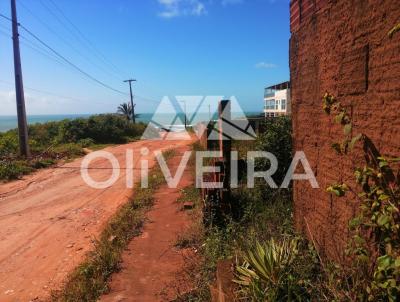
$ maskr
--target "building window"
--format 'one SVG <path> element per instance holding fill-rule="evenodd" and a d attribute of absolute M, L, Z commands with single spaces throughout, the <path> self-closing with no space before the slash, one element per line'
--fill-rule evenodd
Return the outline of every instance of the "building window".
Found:
<path fill-rule="evenodd" d="M 280 109 L 279 108 L 279 100 L 276 100 L 275 109 L 276 110 Z"/>
<path fill-rule="evenodd" d="M 275 100 L 267 100 L 266 103 L 265 109 L 268 110 L 273 110 L 275 107 Z"/>
<path fill-rule="evenodd" d="M 281 108 L 282 110 L 286 110 L 286 99 L 282 99 L 284 100 L 281 100 Z"/>

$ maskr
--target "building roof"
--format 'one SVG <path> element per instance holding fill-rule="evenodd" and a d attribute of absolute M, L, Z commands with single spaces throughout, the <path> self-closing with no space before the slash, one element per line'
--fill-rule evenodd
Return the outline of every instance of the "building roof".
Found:
<path fill-rule="evenodd" d="M 289 89 L 290 87 L 290 81 L 285 81 L 287 82 L 283 82 L 278 84 L 276 84 L 265 88 L 267 89 L 280 90 Z"/>

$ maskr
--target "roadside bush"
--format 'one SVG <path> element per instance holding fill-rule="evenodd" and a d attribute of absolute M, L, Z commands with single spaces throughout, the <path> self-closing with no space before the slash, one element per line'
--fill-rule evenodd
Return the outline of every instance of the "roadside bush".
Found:
<path fill-rule="evenodd" d="M 25 161 L 13 161 L 3 160 L 1 161 L 0 162 L 0 180 L 12 180 L 20 178 L 22 175 L 27 174 L 33 171 L 34 169 L 28 166 L 27 162 Z"/>
<path fill-rule="evenodd" d="M 262 126 L 264 130 L 258 137 L 256 141 L 256 149 L 259 151 L 266 151 L 270 152 L 276 156 L 278 160 L 278 170 L 272 177 L 279 186 L 284 178 L 292 160 L 292 133 L 291 118 L 284 116 L 266 120 Z M 257 164 L 257 169 L 263 170 L 267 170 L 270 164 L 265 160 L 260 160 Z"/>
<path fill-rule="evenodd" d="M 31 140 L 34 141 L 38 145 L 49 145 L 55 143 L 55 141 L 58 135 L 60 124 L 60 122 L 46 122 L 48 123 L 30 125 L 28 128 L 28 133 Z"/>
<path fill-rule="evenodd" d="M 125 143 L 140 137 L 146 128 L 146 124 L 141 123 L 137 124 L 132 124 L 121 116 L 114 114 L 104 114 L 92 116 L 88 118 L 81 118 L 70 120 L 67 119 L 62 121 L 31 125 L 28 127 L 29 135 L 29 143 L 32 155 L 32 159 L 28 161 L 17 161 L 19 158 L 18 136 L 17 129 L 10 130 L 4 133 L 0 133 L 0 180 L 8 180 L 15 179 L 36 169 L 46 167 L 54 163 L 55 160 L 62 158 L 72 158 L 84 155 L 83 148 L 104 144 Z"/>
<path fill-rule="evenodd" d="M 56 146 L 55 146 L 51 152 L 52 153 L 54 154 L 52 155 L 59 158 L 64 157 L 70 157 L 68 158 L 84 155 L 84 153 L 81 146 L 80 146 L 76 144 L 70 143 L 68 144 L 64 144 Z"/>
<path fill-rule="evenodd" d="M 0 134 L 0 157 L 9 157 L 18 153 L 18 141 L 17 134 L 13 131 L 9 131 L 9 132 L 2 134 Z"/>
<path fill-rule="evenodd" d="M 267 120 L 262 126 L 264 130 L 257 138 L 255 142 L 256 151 L 265 151 L 270 152 L 278 159 L 278 169 L 272 177 L 278 187 L 280 186 L 292 161 L 292 127 L 291 118 L 284 116 Z M 263 179 L 256 179 L 255 185 L 255 190 L 253 190 L 253 194 L 260 200 L 270 200 L 272 192 L 276 193 L 277 190 L 271 190 Z M 264 171 L 268 170 L 270 166 L 270 162 L 265 159 L 256 159 L 256 170 L 260 171 Z M 278 190 L 279 194 L 286 195 L 290 200 L 291 196 L 290 190 L 284 189 L 286 190 Z"/>
<path fill-rule="evenodd" d="M 33 162 L 32 167 L 35 169 L 39 169 L 48 167 L 56 163 L 55 162 L 55 161 L 51 159 L 40 159 Z"/>
<path fill-rule="evenodd" d="M 76 143 L 82 140 L 90 139 L 95 143 L 101 144 L 114 143 L 124 143 L 141 135 L 145 129 L 146 125 L 141 123 L 137 124 L 132 124 L 123 117 L 119 115 L 111 114 L 105 114 L 101 115 L 92 116 L 87 119 L 78 119 L 62 121 L 60 127 L 58 135 L 58 142 L 71 142 Z"/>
<path fill-rule="evenodd" d="M 93 139 L 89 138 L 84 138 L 86 139 L 82 139 L 78 141 L 78 146 L 79 144 L 82 148 L 86 148 L 94 144 L 96 142 Z"/>
<path fill-rule="evenodd" d="M 82 139 L 83 139 L 87 138 L 87 134 L 89 130 L 88 127 L 88 123 L 87 119 L 81 118 L 77 119 L 60 121 L 58 133 L 56 138 L 58 143 L 62 142 L 66 143 L 67 142 L 76 142 Z"/>

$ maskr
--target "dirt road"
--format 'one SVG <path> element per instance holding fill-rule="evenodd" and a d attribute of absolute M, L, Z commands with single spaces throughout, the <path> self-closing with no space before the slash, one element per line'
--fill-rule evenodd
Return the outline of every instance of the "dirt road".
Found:
<path fill-rule="evenodd" d="M 44 300 L 49 294 L 50 290 L 58 287 L 73 268 L 82 261 L 86 252 L 92 248 L 92 241 L 101 231 L 105 223 L 121 204 L 123 204 L 132 193 L 132 189 L 127 189 L 125 177 L 126 170 L 122 169 L 118 180 L 112 187 L 105 189 L 94 189 L 90 187 L 82 180 L 79 167 L 82 159 L 78 159 L 59 168 L 46 169 L 25 177 L 19 181 L 0 185 L 0 301 L 17 301 Z M 125 167 L 125 157 L 126 149 L 132 149 L 134 153 L 134 167 L 139 169 L 140 149 L 146 146 L 150 151 L 148 157 L 150 168 L 154 165 L 155 161 L 152 150 L 164 150 L 190 144 L 192 141 L 181 141 L 142 141 L 105 149 L 113 154 L 120 163 L 121 167 Z M 90 175 L 95 179 L 101 181 L 108 179 L 112 173 L 109 169 L 90 170 Z M 91 167 L 102 168 L 110 168 L 109 162 L 103 158 L 93 162 Z M 135 180 L 139 179 L 140 171 L 135 168 L 134 173 Z"/>
<path fill-rule="evenodd" d="M 193 256 L 193 249 L 180 249 L 175 246 L 179 235 L 183 233 L 193 222 L 192 218 L 182 209 L 183 205 L 176 200 L 181 196 L 181 189 L 193 184 L 194 180 L 189 167 L 185 171 L 177 188 L 170 188 L 165 184 L 160 187 L 154 195 L 155 201 L 153 208 L 146 215 L 148 220 L 143 229 L 142 235 L 133 239 L 129 244 L 127 249 L 122 256 L 122 270 L 112 276 L 109 293 L 101 297 L 100 302 L 119 302 L 123 301 L 142 302 L 174 301 L 178 292 L 181 293 L 187 291 L 191 285 L 186 282 L 182 283 L 178 277 L 185 268 L 185 258 Z M 177 149 L 177 155 L 170 160 L 169 167 L 174 174 L 187 147 L 181 147 Z"/>

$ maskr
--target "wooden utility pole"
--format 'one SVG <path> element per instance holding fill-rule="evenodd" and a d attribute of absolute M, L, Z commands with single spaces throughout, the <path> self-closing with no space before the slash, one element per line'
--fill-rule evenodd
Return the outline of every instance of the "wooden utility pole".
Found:
<path fill-rule="evenodd" d="M 226 191 L 230 191 L 230 182 L 231 160 L 231 146 L 232 144 L 231 139 L 227 130 L 232 119 L 231 114 L 231 100 L 222 100 L 219 104 L 218 111 L 219 117 L 218 121 L 219 125 L 219 143 L 220 155 L 223 161 L 225 173 L 224 184 L 224 188 Z"/>
<path fill-rule="evenodd" d="M 129 83 L 130 91 L 130 96 L 132 112 L 132 121 L 135 125 L 135 108 L 136 104 L 133 103 L 133 99 L 132 86 L 132 82 L 136 82 L 136 79 L 128 79 L 130 80 L 126 80 L 123 82 L 127 82 Z"/>
<path fill-rule="evenodd" d="M 16 2 L 15 0 L 11 0 L 12 27 L 13 39 L 14 64 L 15 76 L 16 98 L 17 108 L 18 124 L 19 140 L 20 152 L 22 156 L 29 157 L 30 155 L 28 140 L 28 131 L 26 115 L 25 103 L 24 94 L 22 73 L 20 53 L 19 40 L 19 35 L 18 28 L 19 24 L 17 19 Z"/>
<path fill-rule="evenodd" d="M 186 130 L 187 128 L 187 114 L 186 105 L 186 101 L 184 100 L 182 101 L 181 101 L 184 105 L 184 126 Z"/>

